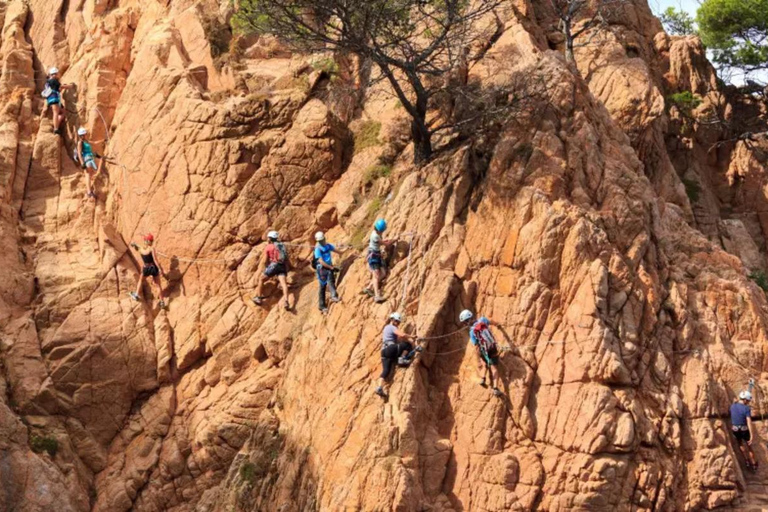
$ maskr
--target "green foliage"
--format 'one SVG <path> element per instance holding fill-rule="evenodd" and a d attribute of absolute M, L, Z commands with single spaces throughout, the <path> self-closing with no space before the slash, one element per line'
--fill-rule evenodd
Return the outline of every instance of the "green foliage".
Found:
<path fill-rule="evenodd" d="M 768 0 L 704 0 L 698 11 L 696 20 L 698 24 L 702 41 L 713 53 L 714 61 L 722 66 L 750 71 L 768 69 Z"/>
<path fill-rule="evenodd" d="M 331 57 L 327 57 L 313 62 L 312 66 L 314 70 L 322 72 L 332 77 L 338 75 L 339 71 L 339 66 L 335 59 Z"/>
<path fill-rule="evenodd" d="M 381 178 L 388 177 L 391 175 L 392 169 L 391 165 L 378 164 L 369 168 L 366 172 L 364 178 L 364 183 L 366 186 L 371 184 Z"/>
<path fill-rule="evenodd" d="M 256 466 L 251 462 L 245 462 L 240 466 L 239 471 L 240 476 L 243 481 L 248 483 L 253 484 L 256 478 Z"/>
<path fill-rule="evenodd" d="M 354 152 L 356 154 L 368 148 L 380 145 L 379 136 L 381 129 L 381 123 L 373 120 L 368 120 L 363 123 L 354 137 Z"/>
<path fill-rule="evenodd" d="M 749 273 L 748 277 L 758 285 L 764 292 L 768 292 L 768 276 L 764 271 L 760 270 L 754 270 Z"/>
<path fill-rule="evenodd" d="M 686 193 L 689 199 L 693 203 L 697 203 L 700 197 L 701 187 L 699 183 L 695 180 L 683 178 L 682 181 L 685 187 Z"/>
<path fill-rule="evenodd" d="M 58 442 L 55 438 L 33 434 L 30 436 L 29 445 L 33 452 L 38 453 L 47 452 L 51 457 L 55 457 L 58 450 Z"/>
<path fill-rule="evenodd" d="M 695 109 L 702 104 L 703 100 L 699 95 L 694 94 L 690 91 L 683 91 L 683 92 L 672 94 L 667 97 L 667 106 L 675 105 L 683 114 L 690 116 Z"/>
<path fill-rule="evenodd" d="M 367 207 L 365 219 L 360 223 L 355 231 L 352 235 L 349 243 L 353 247 L 359 250 L 363 249 L 367 243 L 367 236 L 374 221 L 379 211 L 383 205 L 383 198 L 379 197 L 375 197 L 370 202 Z"/>
<path fill-rule="evenodd" d="M 676 35 L 692 35 L 696 33 L 695 21 L 691 15 L 685 11 L 677 9 L 673 7 L 668 7 L 659 17 L 660 20 L 669 34 Z"/>

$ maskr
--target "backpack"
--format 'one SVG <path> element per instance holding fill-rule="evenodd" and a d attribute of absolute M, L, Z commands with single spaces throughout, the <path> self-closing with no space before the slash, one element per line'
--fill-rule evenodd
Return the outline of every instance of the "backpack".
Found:
<path fill-rule="evenodd" d="M 42 92 L 41 91 L 41 96 L 44 98 L 48 98 L 53 92 L 53 90 L 47 82 L 46 84 Z"/>
<path fill-rule="evenodd" d="M 477 321 L 472 328 L 473 333 L 478 342 L 478 345 L 483 352 L 493 357 L 498 351 L 496 342 L 489 328 L 482 322 Z"/>
<path fill-rule="evenodd" d="M 286 263 L 288 260 L 288 255 L 287 250 L 285 246 L 282 242 L 276 242 L 275 245 L 278 251 L 278 262 L 281 263 Z"/>

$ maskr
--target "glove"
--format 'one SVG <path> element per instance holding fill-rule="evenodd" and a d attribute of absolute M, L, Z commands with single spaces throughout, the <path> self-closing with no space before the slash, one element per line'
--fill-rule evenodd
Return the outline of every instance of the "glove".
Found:
<path fill-rule="evenodd" d="M 341 269 L 339 267 L 335 266 L 331 269 L 331 271 L 337 273 L 341 271 Z"/>

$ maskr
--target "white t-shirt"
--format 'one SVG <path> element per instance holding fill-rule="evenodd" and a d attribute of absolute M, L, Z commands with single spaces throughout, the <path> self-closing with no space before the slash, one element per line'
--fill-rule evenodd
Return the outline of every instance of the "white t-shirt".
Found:
<path fill-rule="evenodd" d="M 369 240 L 369 250 L 375 252 L 381 252 L 381 235 L 374 230 L 371 234 Z M 380 241 L 375 241 L 378 239 Z"/>

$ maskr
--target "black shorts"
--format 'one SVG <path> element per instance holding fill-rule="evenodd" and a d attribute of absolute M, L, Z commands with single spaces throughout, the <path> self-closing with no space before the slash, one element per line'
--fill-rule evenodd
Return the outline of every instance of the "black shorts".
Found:
<path fill-rule="evenodd" d="M 145 265 L 143 268 L 142 272 L 144 277 L 155 277 L 159 276 L 159 270 L 157 266 L 153 265 Z"/>
<path fill-rule="evenodd" d="M 413 345 L 409 342 L 401 342 L 394 344 L 392 344 L 382 349 L 381 353 L 382 365 L 382 372 L 380 377 L 386 380 L 397 363 L 400 356 L 403 352 L 409 352 L 413 349 Z"/>
<path fill-rule="evenodd" d="M 380 252 L 369 251 L 368 257 L 367 259 L 369 268 L 374 271 L 381 269 L 386 269 L 386 265 Z"/>
<path fill-rule="evenodd" d="M 283 275 L 287 275 L 287 269 L 285 263 L 273 262 L 268 265 L 264 271 L 264 275 L 269 278 L 272 278 L 276 276 Z"/>
<path fill-rule="evenodd" d="M 733 433 L 736 438 L 739 442 L 749 442 L 751 438 L 751 436 L 749 430 L 732 430 Z"/>

